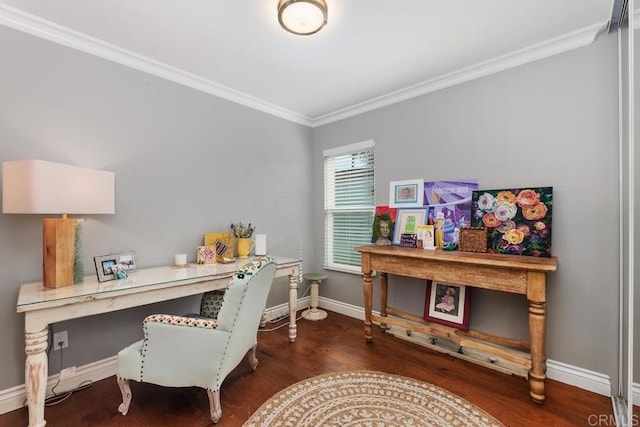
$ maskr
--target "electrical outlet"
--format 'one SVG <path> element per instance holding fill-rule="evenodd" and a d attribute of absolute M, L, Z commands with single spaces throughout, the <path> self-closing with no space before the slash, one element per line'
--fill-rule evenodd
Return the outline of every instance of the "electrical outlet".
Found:
<path fill-rule="evenodd" d="M 53 338 L 53 347 L 54 351 L 60 350 L 61 349 L 68 348 L 68 335 L 67 330 L 56 333 L 54 333 Z M 62 345 L 59 344 L 62 343 Z"/>

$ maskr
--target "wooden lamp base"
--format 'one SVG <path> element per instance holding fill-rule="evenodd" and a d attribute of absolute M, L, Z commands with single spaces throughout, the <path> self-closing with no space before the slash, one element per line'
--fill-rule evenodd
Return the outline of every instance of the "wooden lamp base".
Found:
<path fill-rule="evenodd" d="M 57 219 L 43 219 L 43 286 L 50 288 L 58 288 L 83 282 L 82 232 L 83 219 L 69 219 L 65 217 Z"/>

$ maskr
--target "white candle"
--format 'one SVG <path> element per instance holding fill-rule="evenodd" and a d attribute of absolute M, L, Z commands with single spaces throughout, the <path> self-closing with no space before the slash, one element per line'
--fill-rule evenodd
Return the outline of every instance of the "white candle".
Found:
<path fill-rule="evenodd" d="M 174 259 L 175 260 L 174 264 L 177 266 L 183 266 L 187 264 L 187 255 L 186 253 L 183 253 L 179 254 L 175 254 Z"/>
<path fill-rule="evenodd" d="M 255 237 L 255 255 L 258 256 L 266 255 L 267 254 L 267 250 L 266 235 L 264 234 L 256 234 Z"/>

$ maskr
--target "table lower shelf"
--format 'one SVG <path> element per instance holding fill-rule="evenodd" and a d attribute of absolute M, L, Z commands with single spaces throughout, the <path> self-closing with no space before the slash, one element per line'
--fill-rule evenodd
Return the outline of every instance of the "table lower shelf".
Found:
<path fill-rule="evenodd" d="M 418 317 L 387 307 L 388 312 L 393 312 L 393 316 L 372 316 L 373 322 L 381 325 L 386 332 L 399 338 L 431 349 L 440 352 L 504 373 L 518 376 L 527 379 L 532 365 L 530 353 L 526 352 L 528 344 L 524 341 L 506 338 L 496 337 L 476 331 L 460 331 L 450 327 L 423 321 Z"/>

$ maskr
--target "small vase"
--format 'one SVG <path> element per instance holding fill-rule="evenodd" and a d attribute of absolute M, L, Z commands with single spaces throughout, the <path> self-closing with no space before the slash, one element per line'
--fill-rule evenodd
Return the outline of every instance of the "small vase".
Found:
<path fill-rule="evenodd" d="M 244 259 L 249 257 L 250 252 L 255 248 L 255 243 L 254 239 L 250 238 L 236 238 L 238 258 Z"/>

